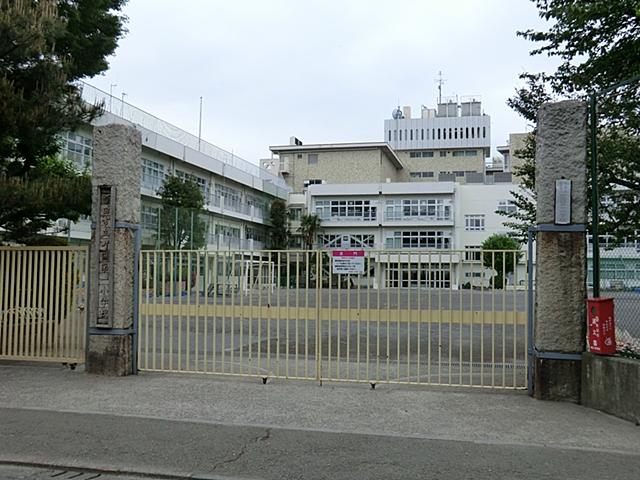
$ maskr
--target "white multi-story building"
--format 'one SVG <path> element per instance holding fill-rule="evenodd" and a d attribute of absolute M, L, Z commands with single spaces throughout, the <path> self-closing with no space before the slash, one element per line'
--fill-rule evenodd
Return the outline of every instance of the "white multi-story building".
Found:
<path fill-rule="evenodd" d="M 481 102 L 478 97 L 463 97 L 462 102 L 455 98 L 445 99 L 434 109 L 423 106 L 419 117 L 412 117 L 410 106 L 398 107 L 393 111 L 392 118 L 384 121 L 384 141 L 388 143 L 406 167 L 412 181 L 454 181 L 461 182 L 485 173 L 485 158 L 489 156 L 491 144 L 490 117 L 482 112 Z"/>
<path fill-rule="evenodd" d="M 290 190 L 282 178 L 207 142 L 89 85 L 84 84 L 82 90 L 83 98 L 90 103 L 103 102 L 107 110 L 91 124 L 69 133 L 64 138 L 62 156 L 76 163 L 80 169 L 90 167 L 92 156 L 92 127 L 113 123 L 132 125 L 142 133 L 141 195 L 141 220 L 143 244 L 149 246 L 160 246 L 160 203 L 158 191 L 167 177 L 173 175 L 183 178 L 190 178 L 200 186 L 205 202 L 205 211 L 201 216 L 206 224 L 206 241 L 208 249 L 264 249 L 267 235 L 268 207 L 274 198 L 286 199 Z M 90 223 L 87 218 L 71 225 L 68 234 L 71 240 L 85 242 L 90 239 Z M 67 226 L 67 220 L 59 220 L 60 226 Z"/>
<path fill-rule="evenodd" d="M 310 185 L 305 196 L 306 209 L 321 218 L 321 230 L 317 236 L 317 247 L 323 249 L 368 249 L 377 259 L 376 282 L 382 285 L 408 287 L 421 285 L 444 288 L 458 288 L 468 283 L 475 286 L 488 285 L 492 274 L 481 265 L 481 255 L 479 251 L 484 240 L 490 235 L 508 233 L 503 224 L 504 218 L 496 211 L 512 211 L 515 207 L 511 192 L 513 184 L 463 184 L 455 182 L 442 182 L 424 183 L 405 182 L 391 183 L 350 184 L 346 189 L 344 184 L 330 184 Z M 519 286 L 525 284 L 524 258 L 518 255 L 519 265 L 515 273 L 507 276 L 507 284 Z M 414 278 L 418 264 L 430 266 L 422 268 L 421 279 Z M 302 199 L 298 195 L 294 201 L 300 203 Z"/>

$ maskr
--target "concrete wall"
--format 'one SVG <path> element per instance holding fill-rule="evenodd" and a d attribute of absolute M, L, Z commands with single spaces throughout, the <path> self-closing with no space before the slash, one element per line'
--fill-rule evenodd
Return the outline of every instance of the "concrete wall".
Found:
<path fill-rule="evenodd" d="M 302 192 L 304 188 L 304 181 L 314 179 L 323 180 L 327 183 L 332 184 L 359 183 L 374 183 L 383 182 L 390 177 L 392 182 L 399 181 L 401 177 L 395 167 L 379 148 L 371 149 L 307 152 L 291 152 L 281 153 L 281 158 L 288 157 L 290 173 L 286 178 L 288 184 L 292 187 L 294 192 Z M 308 153 L 315 153 L 319 156 L 317 164 L 308 165 Z"/>
<path fill-rule="evenodd" d="M 603 411 L 633 422 L 640 426 L 640 361 L 636 360 L 617 357 L 602 356 L 588 353 L 582 355 L 582 375 L 581 402 L 585 406 Z"/>
<path fill-rule="evenodd" d="M 482 149 L 478 148 L 476 156 L 468 157 L 453 157 L 453 150 L 434 150 L 434 157 L 429 157 L 411 158 L 409 151 L 398 151 L 396 152 L 408 172 L 434 172 L 434 176 L 425 178 L 410 178 L 410 181 L 438 181 L 438 174 L 441 172 L 470 171 L 484 173 L 484 154 Z M 465 177 L 456 177 L 456 181 L 462 183 L 465 181 Z M 445 156 L 441 156 L 441 152 L 445 152 Z"/>

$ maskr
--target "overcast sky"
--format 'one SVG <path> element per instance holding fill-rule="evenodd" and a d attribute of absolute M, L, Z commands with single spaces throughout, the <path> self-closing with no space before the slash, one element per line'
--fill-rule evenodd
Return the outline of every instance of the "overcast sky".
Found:
<path fill-rule="evenodd" d="M 505 143 L 510 132 L 525 131 L 529 126 L 504 103 L 521 83 L 517 76 L 524 71 L 550 70 L 552 63 L 545 57 L 530 57 L 531 44 L 515 35 L 515 31 L 544 26 L 530 0 L 180 0 L 131 0 L 123 12 L 129 17 L 128 32 L 110 62 L 110 70 L 88 82 L 108 92 L 112 83 L 115 97 L 125 92 L 127 101 L 196 135 L 198 131 L 199 96 L 203 96 L 202 138 L 255 163 L 270 156 L 268 146 L 286 144 L 292 134 L 306 143 L 383 140 L 383 123 L 397 104 L 411 106 L 415 117 L 423 104 L 433 107 L 437 100 L 436 74 L 442 70 L 445 81 L 443 95 L 481 95 L 484 111 L 492 118 L 492 148 Z"/>

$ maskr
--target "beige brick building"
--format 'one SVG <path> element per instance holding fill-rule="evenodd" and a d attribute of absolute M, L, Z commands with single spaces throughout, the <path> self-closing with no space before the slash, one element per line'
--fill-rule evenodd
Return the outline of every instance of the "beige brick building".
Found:
<path fill-rule="evenodd" d="M 271 146 L 270 150 L 280 158 L 262 160 L 262 166 L 281 174 L 294 193 L 303 192 L 309 185 L 320 184 L 368 183 L 403 182 L 409 179 L 408 171 L 398 156 L 385 142 L 369 142 L 301 145 L 297 139 L 292 139 L 291 145 Z"/>

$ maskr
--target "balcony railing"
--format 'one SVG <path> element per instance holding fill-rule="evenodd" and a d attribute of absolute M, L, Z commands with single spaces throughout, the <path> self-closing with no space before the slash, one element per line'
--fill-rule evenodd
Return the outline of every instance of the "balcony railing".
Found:
<path fill-rule="evenodd" d="M 95 105 L 103 102 L 105 110 L 128 121 L 171 139 L 190 148 L 256 177 L 270 182 L 279 187 L 289 190 L 284 179 L 248 161 L 199 138 L 178 127 L 158 118 L 95 87 L 80 80 L 79 85 L 82 92 L 82 97 L 86 102 Z"/>
<path fill-rule="evenodd" d="M 384 221 L 413 221 L 417 220 L 424 221 L 451 221 L 452 217 L 450 213 L 448 214 L 435 214 L 431 215 L 427 214 L 422 215 L 420 214 L 413 215 L 411 214 L 407 214 L 401 210 L 395 211 L 386 211 L 384 215 Z"/>
<path fill-rule="evenodd" d="M 386 249 L 420 249 L 443 250 L 451 250 L 451 245 L 442 243 L 441 245 L 438 245 L 437 242 L 411 242 L 401 238 L 387 238 L 384 245 Z"/>
<path fill-rule="evenodd" d="M 366 222 L 374 222 L 378 219 L 375 215 L 371 216 L 337 216 L 339 215 L 332 216 L 326 215 L 324 216 L 319 216 L 320 220 L 324 221 L 337 222 L 351 222 L 355 221 L 357 222 L 361 221 Z"/>

